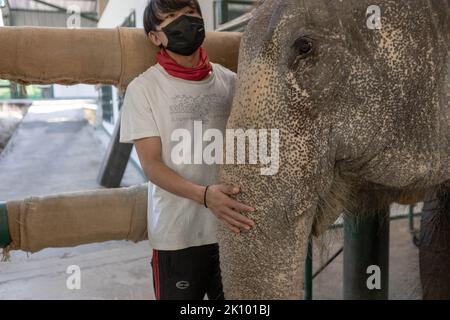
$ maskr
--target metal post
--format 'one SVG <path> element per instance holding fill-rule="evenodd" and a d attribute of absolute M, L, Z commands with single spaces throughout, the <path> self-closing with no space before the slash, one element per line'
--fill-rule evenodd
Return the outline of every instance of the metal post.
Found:
<path fill-rule="evenodd" d="M 223 24 L 227 22 L 228 22 L 229 18 L 228 11 L 228 5 L 227 1 L 229 0 L 221 0 L 220 7 L 220 19 L 219 24 Z"/>
<path fill-rule="evenodd" d="M 312 260 L 313 256 L 312 239 L 310 239 L 308 245 L 307 253 L 305 261 L 304 285 L 304 300 L 312 300 L 312 296 L 313 288 L 312 289 L 313 267 L 312 268 L 313 263 Z"/>
<path fill-rule="evenodd" d="M 408 214 L 409 228 L 409 229 L 412 234 L 414 231 L 414 205 L 410 205 L 409 208 Z"/>
<path fill-rule="evenodd" d="M 120 122 L 121 113 L 115 125 L 114 131 L 105 155 L 100 167 L 97 178 L 97 182 L 102 186 L 109 188 L 119 188 L 123 177 L 133 148 L 133 144 L 123 144 L 119 142 L 120 138 Z"/>
<path fill-rule="evenodd" d="M 414 205 L 410 205 L 409 208 L 408 218 L 409 222 L 409 230 L 412 237 L 412 241 L 415 246 L 418 247 L 419 247 L 419 236 L 418 238 L 419 231 L 415 229 L 414 222 Z"/>
<path fill-rule="evenodd" d="M 11 242 L 11 238 L 10 237 L 8 219 L 6 202 L 0 201 L 0 248 L 4 248 L 8 246 Z"/>
<path fill-rule="evenodd" d="M 388 300 L 389 260 L 389 206 L 375 212 L 361 214 L 357 216 L 346 215 L 344 219 L 344 275 L 343 296 L 345 300 Z"/>

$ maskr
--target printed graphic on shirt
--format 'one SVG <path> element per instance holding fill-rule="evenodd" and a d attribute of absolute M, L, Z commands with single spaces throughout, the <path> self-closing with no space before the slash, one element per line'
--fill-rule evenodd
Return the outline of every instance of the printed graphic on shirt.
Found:
<path fill-rule="evenodd" d="M 216 94 L 203 95 L 194 97 L 185 95 L 178 95 L 173 98 L 174 104 L 170 106 L 170 110 L 172 121 L 177 122 L 182 122 L 187 120 L 198 121 L 202 121 L 203 124 L 207 126 L 211 120 L 223 120 L 220 122 L 225 122 L 230 113 L 231 102 L 227 96 Z"/>

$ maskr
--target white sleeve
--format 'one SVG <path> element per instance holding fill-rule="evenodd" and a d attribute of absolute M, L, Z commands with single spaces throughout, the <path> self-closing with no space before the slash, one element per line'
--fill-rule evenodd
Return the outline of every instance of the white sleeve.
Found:
<path fill-rule="evenodd" d="M 143 88 L 136 82 L 132 81 L 126 91 L 123 103 L 121 113 L 120 142 L 123 143 L 134 143 L 134 140 L 149 137 L 160 136 L 160 134 L 153 115 L 149 100 L 146 96 Z"/>

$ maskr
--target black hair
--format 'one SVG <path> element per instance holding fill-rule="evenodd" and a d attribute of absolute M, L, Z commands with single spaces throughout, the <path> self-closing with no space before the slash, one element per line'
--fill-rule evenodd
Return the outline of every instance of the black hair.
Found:
<path fill-rule="evenodd" d="M 147 5 L 144 12 L 144 28 L 147 35 L 151 31 L 155 31 L 157 26 L 159 26 L 163 20 L 161 17 L 161 15 L 179 10 L 187 6 L 191 8 L 196 10 L 202 16 L 201 8 L 197 0 L 150 0 Z"/>

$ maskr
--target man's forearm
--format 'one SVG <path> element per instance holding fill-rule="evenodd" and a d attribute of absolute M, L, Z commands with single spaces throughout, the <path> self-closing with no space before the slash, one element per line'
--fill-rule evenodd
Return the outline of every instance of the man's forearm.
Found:
<path fill-rule="evenodd" d="M 169 192 L 184 198 L 190 199 L 200 204 L 203 204 L 203 199 L 205 188 L 204 186 L 198 185 L 182 177 L 177 173 L 161 161 L 156 161 L 153 163 L 145 167 L 144 171 L 147 177 L 152 183 Z"/>

